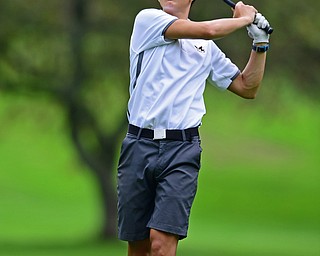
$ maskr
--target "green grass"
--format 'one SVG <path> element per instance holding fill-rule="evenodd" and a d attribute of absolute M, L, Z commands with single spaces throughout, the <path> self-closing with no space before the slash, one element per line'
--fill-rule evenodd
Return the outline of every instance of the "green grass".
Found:
<path fill-rule="evenodd" d="M 208 113 L 201 128 L 203 152 L 198 191 L 192 212 L 188 238 L 180 243 L 178 252 L 179 256 L 209 256 L 213 255 L 226 256 L 320 256 L 320 207 L 319 168 L 320 130 L 319 103 L 311 101 L 292 90 L 284 93 L 275 93 L 285 85 L 280 85 L 278 89 L 265 87 L 256 101 L 241 100 L 230 94 L 208 89 L 206 95 Z M 60 108 L 44 99 L 32 100 L 22 97 L 0 96 L 0 255 L 43 256 L 126 255 L 126 244 L 118 241 L 101 242 L 97 238 L 101 217 L 101 212 L 98 193 L 95 182 L 89 171 L 81 165 L 65 131 L 64 116 Z"/>

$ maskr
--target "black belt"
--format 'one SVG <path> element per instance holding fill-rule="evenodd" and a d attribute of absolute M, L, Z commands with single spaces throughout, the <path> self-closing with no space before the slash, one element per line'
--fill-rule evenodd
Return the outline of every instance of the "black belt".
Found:
<path fill-rule="evenodd" d="M 184 130 L 173 130 L 157 129 L 153 130 L 144 128 L 142 128 L 129 124 L 128 133 L 137 136 L 138 138 L 141 137 L 156 140 L 166 139 L 167 140 L 179 140 L 183 141 L 186 140 L 190 141 L 194 137 L 199 136 L 199 132 L 197 127 L 193 128 L 189 128 Z"/>

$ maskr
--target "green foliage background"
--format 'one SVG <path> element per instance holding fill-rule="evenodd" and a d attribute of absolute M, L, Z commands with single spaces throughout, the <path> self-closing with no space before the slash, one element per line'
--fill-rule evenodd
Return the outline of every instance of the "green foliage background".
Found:
<path fill-rule="evenodd" d="M 278 84 L 276 88 L 266 81 L 258 99 L 253 102 L 241 100 L 230 94 L 218 92 L 212 88 L 208 88 L 206 94 L 208 113 L 201 129 L 204 151 L 198 193 L 193 209 L 188 240 L 181 242 L 178 255 L 295 255 L 319 255 L 320 222 L 319 217 L 320 208 L 319 199 L 319 136 L 320 120 L 318 116 L 320 104 L 298 94 L 286 83 Z M 1 125 L 0 200 L 0 252 L 5 255 L 125 255 L 125 244 L 118 242 L 99 243 L 94 239 L 100 223 L 100 208 L 95 184 L 88 172 L 77 162 L 73 148 L 65 134 L 59 106 L 50 103 L 45 99 L 30 101 L 24 97 L 1 96 Z M 278 95 L 275 102 L 274 92 L 279 88 L 286 92 Z M 19 111 L 20 107 L 25 109 L 24 114 Z M 31 119 L 28 112 L 34 113 Z"/>
<path fill-rule="evenodd" d="M 180 243 L 178 255 L 185 256 L 203 255 L 238 256 L 244 255 L 275 256 L 320 256 L 320 173 L 320 105 L 317 73 L 319 69 L 319 16 L 315 13 L 317 2 L 305 1 L 247 1 L 258 7 L 266 15 L 276 30 L 272 37 L 265 79 L 258 98 L 253 101 L 242 100 L 226 92 L 222 93 L 209 86 L 206 91 L 207 112 L 201 128 L 203 152 L 201 172 L 197 197 L 192 212 L 189 237 Z M 50 87 L 63 87 L 68 80 L 74 64 L 69 61 L 70 50 L 68 44 L 68 1 L 25 1 L 14 0 L 0 2 L 0 18 L 3 25 L 0 31 L 0 255 L 95 255 L 125 255 L 126 248 L 124 243 L 116 241 L 101 242 L 95 238 L 103 217 L 95 181 L 89 172 L 80 162 L 66 131 L 66 117 L 61 105 L 40 89 Z M 128 78 L 128 43 L 133 19 L 138 9 L 158 5 L 152 1 L 141 1 L 130 2 L 130 9 L 127 1 L 96 1 L 89 6 L 88 27 L 85 43 L 86 69 L 90 76 L 82 93 L 85 101 L 97 114 L 102 125 L 109 127 L 126 109 Z M 244 65 L 250 50 L 250 41 L 243 30 L 217 43 L 240 67 Z M 230 14 L 224 4 L 219 2 L 198 0 L 191 15 L 194 20 L 226 16 Z"/>

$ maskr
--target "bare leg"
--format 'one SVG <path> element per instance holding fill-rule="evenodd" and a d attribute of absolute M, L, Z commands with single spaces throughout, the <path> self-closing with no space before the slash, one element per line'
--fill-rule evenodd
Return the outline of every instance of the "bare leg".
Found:
<path fill-rule="evenodd" d="M 151 229 L 150 231 L 151 251 L 151 255 L 154 256 L 176 256 L 177 247 L 178 243 L 178 236 L 164 232 Z"/>
<path fill-rule="evenodd" d="M 150 256 L 150 238 L 143 240 L 140 241 L 128 242 L 128 256 Z"/>

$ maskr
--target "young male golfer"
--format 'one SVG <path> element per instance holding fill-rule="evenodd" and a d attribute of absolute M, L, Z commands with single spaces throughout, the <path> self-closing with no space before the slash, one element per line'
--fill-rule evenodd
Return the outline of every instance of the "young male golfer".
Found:
<path fill-rule="evenodd" d="M 207 80 L 222 90 L 226 89 L 244 98 L 255 98 L 261 81 L 263 77 L 269 37 L 261 28 L 269 25 L 268 21 L 251 6 L 238 2 L 234 10 L 233 18 L 220 19 L 201 22 L 192 22 L 188 17 L 193 0 L 158 0 L 163 10 L 151 9 L 142 10 L 135 19 L 130 46 L 130 98 L 128 104 L 129 129 L 122 145 L 118 169 L 118 192 L 119 238 L 128 242 L 128 255 L 175 256 L 178 242 L 187 236 L 189 214 L 196 193 L 201 151 L 198 129 L 205 111 L 203 94 Z M 226 36 L 242 27 L 247 27 L 249 35 L 253 40 L 251 55 L 245 68 L 242 72 L 225 56 L 212 40 Z"/>

